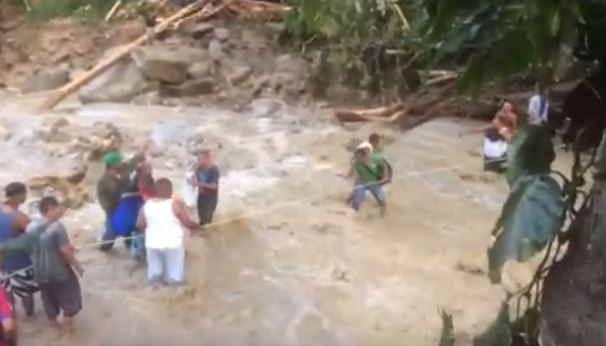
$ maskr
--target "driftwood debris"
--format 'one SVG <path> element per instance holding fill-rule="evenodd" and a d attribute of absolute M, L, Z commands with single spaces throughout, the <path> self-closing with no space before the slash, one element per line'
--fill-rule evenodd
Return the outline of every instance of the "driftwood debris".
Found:
<path fill-rule="evenodd" d="M 335 111 L 335 116 L 339 121 L 344 122 L 378 121 L 381 122 L 392 122 L 404 112 L 406 108 L 403 103 L 397 103 L 390 106 L 371 109 L 354 110 L 350 109 L 341 109 Z"/>
<path fill-rule="evenodd" d="M 134 41 L 126 46 L 109 59 L 100 63 L 79 78 L 73 80 L 56 91 L 56 93 L 46 100 L 40 108 L 41 111 L 47 111 L 51 110 L 64 99 L 91 81 L 132 52 L 135 48 L 148 41 L 149 37 L 146 33 Z M 163 32 L 169 28 L 175 23 L 180 21 L 185 18 L 193 16 L 198 12 L 209 6 L 209 0 L 199 0 L 183 8 L 157 25 L 153 31 L 153 36 Z M 202 19 L 208 18 L 217 13 L 217 11 L 209 11 Z"/>
<path fill-rule="evenodd" d="M 243 16 L 260 16 L 272 18 L 283 14 L 291 9 L 289 6 L 258 0 L 228 0 L 220 1 L 220 4 L 212 6 L 212 0 L 199 0 L 183 8 L 171 16 L 163 20 L 154 27 L 152 35 L 155 36 L 169 29 L 177 27 L 185 21 L 193 19 L 197 21 L 202 21 L 214 16 L 221 11 L 226 8 Z M 109 59 L 100 63 L 79 78 L 74 80 L 57 90 L 54 95 L 47 99 L 38 110 L 42 111 L 47 111 L 51 110 L 64 99 L 91 81 L 128 55 L 137 47 L 148 42 L 150 34 L 145 34 L 126 46 Z M 117 0 L 112 9 L 106 16 L 106 20 L 110 20 L 121 4 L 123 0 Z"/>
<path fill-rule="evenodd" d="M 109 11 L 104 19 L 107 22 L 109 22 L 114 16 L 115 15 L 122 4 L 123 1 L 121 0 L 116 0 L 116 1 Z"/>
<path fill-rule="evenodd" d="M 292 9 L 290 6 L 280 4 L 261 0 L 239 0 L 231 3 L 228 7 L 230 11 L 234 12 L 243 17 L 248 18 L 255 18 L 268 19 L 279 18 Z"/>

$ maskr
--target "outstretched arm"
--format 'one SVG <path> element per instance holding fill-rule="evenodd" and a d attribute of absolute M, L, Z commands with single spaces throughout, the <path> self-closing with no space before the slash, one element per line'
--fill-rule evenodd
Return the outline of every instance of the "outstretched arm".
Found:
<path fill-rule="evenodd" d="M 9 240 L 0 246 L 0 254 L 3 256 L 11 255 L 12 254 L 21 252 L 25 252 L 30 253 L 34 245 L 37 241 L 39 237 L 44 231 L 45 227 L 40 227 L 36 229 L 29 232 L 24 233 L 16 237 Z"/>
<path fill-rule="evenodd" d="M 191 230 L 195 230 L 199 228 L 199 225 L 190 218 L 187 212 L 187 209 L 183 202 L 179 199 L 173 199 L 173 211 L 175 215 L 179 220 L 183 226 Z"/>

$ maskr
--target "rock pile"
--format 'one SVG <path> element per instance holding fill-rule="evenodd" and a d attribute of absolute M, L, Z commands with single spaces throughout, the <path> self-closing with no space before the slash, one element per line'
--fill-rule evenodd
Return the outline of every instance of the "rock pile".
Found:
<path fill-rule="evenodd" d="M 211 103 L 223 103 L 239 106 L 245 104 L 255 97 L 272 96 L 297 98 L 306 93 L 306 83 L 307 69 L 305 61 L 293 55 L 276 53 L 271 47 L 274 35 L 268 34 L 267 30 L 277 30 L 272 27 L 248 28 L 245 23 L 229 23 L 229 30 L 226 24 L 201 22 L 184 23 L 181 28 L 170 37 L 155 40 L 134 50 L 129 57 L 110 68 L 80 90 L 79 98 L 82 103 L 104 102 L 172 105 L 177 98 L 181 104 L 194 105 L 203 105 Z M 25 91 L 39 91 L 57 88 L 78 75 L 64 65 L 40 70 L 31 78 Z M 105 54 L 99 61 L 103 61 L 114 55 L 120 47 L 116 47 Z"/>

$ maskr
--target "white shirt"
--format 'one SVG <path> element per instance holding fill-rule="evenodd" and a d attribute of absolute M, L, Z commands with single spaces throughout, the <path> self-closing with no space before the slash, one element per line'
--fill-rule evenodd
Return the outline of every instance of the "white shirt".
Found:
<path fill-rule="evenodd" d="M 156 199 L 152 199 L 147 201 L 143 207 L 143 211 L 146 223 L 145 238 L 146 248 L 155 249 L 173 249 L 183 247 L 184 230 L 180 221 L 176 216 L 173 210 L 173 199 L 164 200 Z"/>
<path fill-rule="evenodd" d="M 549 108 L 549 103 L 545 97 L 538 94 L 534 94 L 529 101 L 528 110 L 528 120 L 530 124 L 538 125 L 542 123 L 547 121 Z M 541 113 L 541 103 L 544 102 L 543 109 Z"/>
<path fill-rule="evenodd" d="M 483 148 L 484 155 L 488 158 L 494 159 L 503 157 L 507 151 L 508 146 L 507 142 L 501 140 L 495 141 L 491 141 L 487 138 L 485 138 Z"/>

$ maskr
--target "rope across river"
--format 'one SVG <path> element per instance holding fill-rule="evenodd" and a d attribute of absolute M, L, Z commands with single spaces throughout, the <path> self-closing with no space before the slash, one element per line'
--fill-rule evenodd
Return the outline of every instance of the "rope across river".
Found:
<path fill-rule="evenodd" d="M 229 224 L 234 222 L 253 218 L 294 205 L 301 204 L 305 202 L 309 205 L 313 200 L 309 198 L 303 198 L 277 203 L 275 205 L 246 213 L 238 216 L 217 221 L 208 224 L 204 227 L 209 228 Z M 460 164 L 456 165 L 453 165 L 428 169 L 411 171 L 391 177 L 391 183 L 395 180 L 416 176 L 420 176 L 429 173 L 448 172 L 467 167 L 471 167 L 471 164 Z M 107 241 L 99 241 L 87 243 L 76 247 L 77 250 L 88 250 L 95 249 L 102 245 L 111 243 L 115 240 L 109 240 Z M 378 182 L 368 183 L 369 184 L 355 185 L 357 189 L 370 187 L 379 184 Z M 132 240 L 142 236 L 140 235 L 133 235 L 135 236 L 121 237 L 122 240 Z M 17 275 L 17 273 L 3 275 L 0 279 L 5 280 Z M 500 162 L 504 160 L 500 158 L 492 160 L 492 162 Z M 33 268 L 30 266 L 23 269 L 26 270 Z M 487 160 L 483 162 L 491 162 L 491 160 Z"/>

